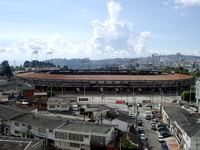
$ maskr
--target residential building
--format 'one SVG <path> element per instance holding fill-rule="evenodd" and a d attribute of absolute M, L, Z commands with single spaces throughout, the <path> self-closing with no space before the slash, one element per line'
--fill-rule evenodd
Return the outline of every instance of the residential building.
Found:
<path fill-rule="evenodd" d="M 46 140 L 40 139 L 27 139 L 15 137 L 5 136 L 0 136 L 0 149 L 3 150 L 46 150 L 45 141 Z"/>
<path fill-rule="evenodd" d="M 7 106 L 1 105 L 0 106 L 0 133 L 5 135 L 9 135 L 11 134 L 10 131 L 11 133 L 10 129 L 11 131 L 10 124 L 10 120 L 21 116 L 26 115 L 23 112 Z"/>
<path fill-rule="evenodd" d="M 198 80 L 197 78 L 196 85 L 196 101 L 198 109 L 199 114 L 200 112 L 200 77 Z"/>
<path fill-rule="evenodd" d="M 176 106 L 171 105 L 165 106 L 163 104 L 161 111 L 162 109 L 163 122 L 169 125 L 169 128 L 171 132 L 175 137 L 178 142 L 179 143 L 182 150 L 199 150 L 200 148 L 200 124 L 199 120 L 200 118 L 197 118 L 195 117 L 186 110 L 182 108 L 180 108 Z"/>
<path fill-rule="evenodd" d="M 10 121 L 11 135 L 28 138 L 31 137 L 37 137 L 44 138 L 50 140 L 54 140 L 54 129 L 66 123 L 66 122 L 67 121 L 56 118 L 47 117 L 36 115 L 30 114 L 15 118 Z"/>
<path fill-rule="evenodd" d="M 74 100 L 74 97 L 50 97 L 47 102 L 47 110 L 50 111 L 68 111 L 70 110 L 71 100 Z"/>
<path fill-rule="evenodd" d="M 130 128 L 134 123 L 134 119 L 132 119 L 129 115 L 124 113 L 125 112 L 119 111 L 115 118 L 105 117 L 102 121 L 103 124 L 114 125 L 116 126 L 116 128 L 123 132 L 129 132 Z"/>
<path fill-rule="evenodd" d="M 80 150 L 101 149 L 105 149 L 107 144 L 111 142 L 115 138 L 115 134 L 116 135 L 114 126 L 99 124 L 88 123 L 82 122 L 71 122 L 59 128 L 55 129 L 55 145 L 57 148 L 64 149 L 76 150 Z"/>

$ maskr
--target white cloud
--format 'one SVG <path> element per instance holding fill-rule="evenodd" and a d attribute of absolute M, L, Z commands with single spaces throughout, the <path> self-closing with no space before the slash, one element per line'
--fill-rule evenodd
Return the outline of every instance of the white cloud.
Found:
<path fill-rule="evenodd" d="M 97 20 L 99 19 L 95 19 L 91 22 L 92 28 L 92 38 L 84 41 L 74 42 L 64 39 L 60 34 L 56 33 L 51 36 L 47 38 L 41 38 L 29 37 L 23 40 L 15 42 L 11 47 L 6 49 L 12 49 L 13 53 L 26 55 L 26 59 L 30 59 L 33 52 L 38 52 L 39 56 L 39 59 L 44 59 L 49 52 L 53 54 L 53 57 L 67 58 L 82 57 L 80 58 L 87 57 L 94 59 L 102 58 L 106 58 L 144 56 L 148 54 L 145 48 L 145 44 L 148 38 L 149 39 L 151 35 L 149 31 L 138 33 L 134 32 L 131 22 L 120 20 L 120 11 L 122 10 L 122 6 L 118 3 L 112 0 L 107 3 L 108 13 L 109 14 L 107 19 L 103 21 Z"/>
<path fill-rule="evenodd" d="M 177 5 L 186 6 L 200 6 L 200 0 L 175 0 L 175 2 Z"/>

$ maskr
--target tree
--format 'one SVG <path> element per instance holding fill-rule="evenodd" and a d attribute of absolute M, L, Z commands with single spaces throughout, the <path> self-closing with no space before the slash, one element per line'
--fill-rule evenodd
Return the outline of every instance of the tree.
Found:
<path fill-rule="evenodd" d="M 1 63 L 1 67 L 2 73 L 3 75 L 8 77 L 12 76 L 12 71 L 9 64 L 7 60 L 5 60 Z"/>
<path fill-rule="evenodd" d="M 181 95 L 182 100 L 189 102 L 192 101 L 194 102 L 195 100 L 195 92 L 193 91 L 184 91 Z"/>

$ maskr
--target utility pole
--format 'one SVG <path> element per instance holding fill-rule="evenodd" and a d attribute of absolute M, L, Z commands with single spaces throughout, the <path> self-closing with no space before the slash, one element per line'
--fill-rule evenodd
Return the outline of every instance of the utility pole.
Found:
<path fill-rule="evenodd" d="M 191 84 L 190 86 L 190 104 L 191 102 Z"/>

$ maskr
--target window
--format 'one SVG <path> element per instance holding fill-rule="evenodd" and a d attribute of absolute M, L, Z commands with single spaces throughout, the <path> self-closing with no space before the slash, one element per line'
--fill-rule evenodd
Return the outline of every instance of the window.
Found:
<path fill-rule="evenodd" d="M 38 128 L 38 132 L 42 132 L 45 133 L 46 131 L 46 129 L 42 128 Z"/>
<path fill-rule="evenodd" d="M 24 124 L 22 124 L 22 126 L 27 126 Z"/>
<path fill-rule="evenodd" d="M 79 98 L 79 101 L 88 101 L 88 98 Z"/>
<path fill-rule="evenodd" d="M 83 137 L 88 138 L 89 138 L 89 135 L 86 135 Z"/>
<path fill-rule="evenodd" d="M 49 132 L 53 133 L 52 132 L 54 131 L 50 129 L 49 128 Z"/>
<path fill-rule="evenodd" d="M 74 143 L 70 143 L 70 147 L 72 147 L 79 148 L 80 146 L 80 144 Z"/>
<path fill-rule="evenodd" d="M 15 134 L 19 134 L 21 132 L 15 131 Z"/>
<path fill-rule="evenodd" d="M 105 145 L 106 143 L 106 138 L 102 136 L 96 136 L 92 135 L 91 138 L 91 143 L 96 144 Z"/>
<path fill-rule="evenodd" d="M 55 108 L 55 106 L 53 105 L 49 105 L 49 108 Z"/>
<path fill-rule="evenodd" d="M 14 123 L 15 126 L 19 127 L 19 123 Z"/>
<path fill-rule="evenodd" d="M 78 141 L 83 141 L 83 135 L 77 134 L 75 134 L 69 133 L 69 140 Z"/>
<path fill-rule="evenodd" d="M 68 138 L 67 133 L 60 132 L 56 132 L 55 134 L 55 138 L 60 139 L 68 139 L 67 136 Z"/>

